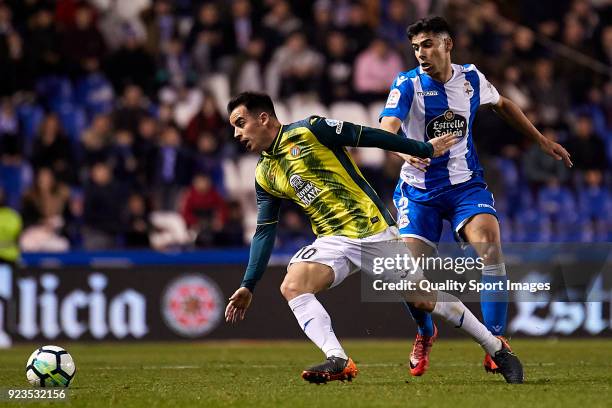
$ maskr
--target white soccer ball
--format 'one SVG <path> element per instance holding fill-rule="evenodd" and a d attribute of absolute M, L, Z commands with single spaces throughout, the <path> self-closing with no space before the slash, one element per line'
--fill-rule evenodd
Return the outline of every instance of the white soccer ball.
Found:
<path fill-rule="evenodd" d="M 32 386 L 39 387 L 68 387 L 75 375 L 76 369 L 73 359 L 67 351 L 60 347 L 51 345 L 46 345 L 35 350 L 28 359 L 26 366 L 26 376 L 28 381 Z"/>

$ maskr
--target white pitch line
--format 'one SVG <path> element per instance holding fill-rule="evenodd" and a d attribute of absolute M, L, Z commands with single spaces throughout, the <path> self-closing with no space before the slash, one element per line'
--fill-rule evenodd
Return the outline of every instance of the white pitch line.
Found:
<path fill-rule="evenodd" d="M 258 369 L 271 368 L 271 369 L 286 368 L 290 367 L 290 365 L 262 364 L 248 365 L 240 364 L 207 364 L 202 366 L 192 365 L 174 365 L 144 366 L 140 367 L 136 366 L 132 367 L 124 366 L 114 366 L 94 367 L 86 368 L 89 370 L 131 370 L 135 369 L 152 370 L 174 369 L 175 370 L 187 369 L 214 368 L 224 368 L 245 367 Z M 404 367 L 404 364 L 396 363 L 360 363 L 359 367 L 369 368 L 380 367 Z M 447 363 L 439 362 L 433 366 L 456 367 L 475 367 L 480 365 L 476 363 Z M 543 362 L 539 363 L 535 362 L 529 362 L 527 363 L 523 363 L 523 366 L 532 367 L 539 367 L 537 366 L 548 367 L 554 366 L 557 364 L 550 362 Z M 0 369 L 0 371 L 8 371 L 8 369 Z"/>

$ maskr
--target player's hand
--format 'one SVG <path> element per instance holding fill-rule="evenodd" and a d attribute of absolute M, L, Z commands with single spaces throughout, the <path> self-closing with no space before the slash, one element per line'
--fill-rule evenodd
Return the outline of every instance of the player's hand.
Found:
<path fill-rule="evenodd" d="M 253 296 L 251 292 L 247 287 L 241 287 L 235 291 L 233 295 L 229 298 L 229 302 L 226 308 L 225 315 L 226 322 L 231 323 L 236 323 L 236 322 L 244 319 L 247 310 L 250 305 Z"/>
<path fill-rule="evenodd" d="M 541 149 L 550 156 L 558 160 L 563 160 L 566 166 L 570 168 L 574 166 L 570 158 L 569 152 L 562 146 L 558 143 L 552 141 L 548 139 L 544 139 L 540 144 Z"/>
<path fill-rule="evenodd" d="M 428 169 L 427 168 L 431 163 L 431 159 L 429 158 L 421 158 L 401 153 L 398 153 L 399 156 L 408 163 L 415 168 L 420 171 L 424 172 Z"/>
<path fill-rule="evenodd" d="M 437 157 L 442 155 L 446 153 L 453 145 L 457 143 L 459 139 L 454 135 L 451 132 L 442 136 L 431 139 L 428 143 L 430 143 L 433 147 L 434 152 L 433 153 L 433 157 Z"/>

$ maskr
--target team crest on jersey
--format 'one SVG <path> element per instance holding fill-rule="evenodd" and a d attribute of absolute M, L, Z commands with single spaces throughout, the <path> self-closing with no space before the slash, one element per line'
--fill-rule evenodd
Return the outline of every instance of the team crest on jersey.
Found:
<path fill-rule="evenodd" d="M 470 98 L 472 95 L 474 91 L 469 81 L 465 81 L 464 84 L 464 91 L 468 98 Z"/>
<path fill-rule="evenodd" d="M 449 109 L 442 114 L 430 120 L 426 127 L 426 133 L 429 140 L 446 134 L 450 133 L 459 138 L 466 136 L 467 132 L 467 119 Z"/>
<path fill-rule="evenodd" d="M 292 175 L 289 179 L 289 183 L 294 189 L 297 195 L 300 200 L 305 206 L 309 206 L 314 200 L 321 192 L 322 190 L 314 185 L 312 182 L 305 180 L 299 175 Z"/>
<path fill-rule="evenodd" d="M 292 157 L 297 158 L 300 156 L 301 152 L 301 148 L 297 145 L 292 145 L 289 150 Z"/>

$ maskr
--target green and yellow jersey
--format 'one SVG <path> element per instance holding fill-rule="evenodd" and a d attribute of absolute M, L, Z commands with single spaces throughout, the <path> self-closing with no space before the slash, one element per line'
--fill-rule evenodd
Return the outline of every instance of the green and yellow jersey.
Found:
<path fill-rule="evenodd" d="M 282 126 L 269 151 L 263 152 L 256 169 L 256 185 L 258 196 L 271 195 L 267 199 L 271 201 L 282 198 L 291 200 L 302 207 L 311 220 L 313 232 L 318 236 L 343 236 L 351 238 L 364 238 L 381 232 L 391 225 L 395 225 L 395 221 L 374 190 L 365 179 L 344 146 L 358 137 L 363 127 L 319 117 L 312 117 L 308 119 Z"/>
<path fill-rule="evenodd" d="M 318 236 L 341 236 L 358 239 L 375 235 L 394 225 L 395 221 L 374 190 L 365 179 L 347 151 L 345 146 L 364 147 L 378 147 L 422 157 L 431 157 L 433 153 L 432 145 L 400 137 L 389 137 L 390 133 L 381 130 L 341 121 L 314 116 L 282 127 L 272 144 L 261 156 L 255 171 L 258 213 L 257 228 L 251 247 L 249 263 L 242 285 L 252 290 L 265 269 L 271 253 L 275 237 L 281 199 L 288 199 L 299 205 L 309 216 L 314 233 Z"/>

